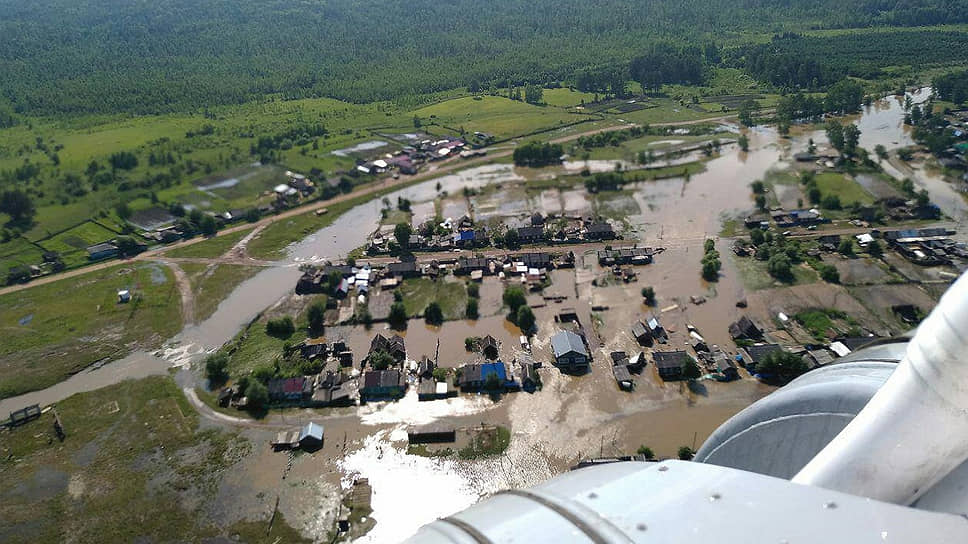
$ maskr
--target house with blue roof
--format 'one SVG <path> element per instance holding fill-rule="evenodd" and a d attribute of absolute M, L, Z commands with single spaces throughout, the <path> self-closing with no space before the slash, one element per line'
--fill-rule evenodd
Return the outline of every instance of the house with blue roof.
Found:
<path fill-rule="evenodd" d="M 465 365 L 459 369 L 459 375 L 458 384 L 462 391 L 479 391 L 485 389 L 491 375 L 495 375 L 500 384 L 499 390 L 511 390 L 520 389 L 520 384 L 516 381 L 503 362 L 498 361 L 493 363 L 474 363 Z"/>
<path fill-rule="evenodd" d="M 455 232 L 453 236 L 453 243 L 459 247 L 473 247 L 476 242 L 476 233 L 472 230 L 460 230 L 462 231 Z"/>

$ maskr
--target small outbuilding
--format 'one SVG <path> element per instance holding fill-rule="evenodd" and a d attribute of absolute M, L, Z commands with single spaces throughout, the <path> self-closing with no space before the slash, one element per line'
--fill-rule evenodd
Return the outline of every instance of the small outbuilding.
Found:
<path fill-rule="evenodd" d="M 322 447 L 324 438 L 324 427 L 314 422 L 309 422 L 299 432 L 298 442 L 301 449 L 311 451 Z"/>

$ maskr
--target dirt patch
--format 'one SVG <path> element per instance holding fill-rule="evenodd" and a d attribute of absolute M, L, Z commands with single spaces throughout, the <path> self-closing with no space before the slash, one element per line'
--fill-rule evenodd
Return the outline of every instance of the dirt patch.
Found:
<path fill-rule="evenodd" d="M 836 267 L 840 276 L 841 283 L 849 285 L 878 284 L 884 283 L 890 279 L 891 275 L 878 263 L 865 258 L 844 258 L 834 255 L 825 256 L 824 261 Z"/>

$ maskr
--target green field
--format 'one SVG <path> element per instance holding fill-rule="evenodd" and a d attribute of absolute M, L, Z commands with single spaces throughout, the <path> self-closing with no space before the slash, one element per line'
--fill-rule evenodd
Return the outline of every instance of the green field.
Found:
<path fill-rule="evenodd" d="M 804 264 L 798 264 L 791 267 L 794 278 L 792 284 L 781 282 L 770 276 L 767 267 L 767 263 L 750 257 L 738 258 L 733 259 L 745 288 L 752 290 L 760 290 L 778 286 L 807 284 L 819 282 L 819 277 L 815 270 Z"/>
<path fill-rule="evenodd" d="M 6 243 L 0 244 L 0 282 L 5 282 L 9 269 L 18 266 L 27 266 L 36 265 L 42 262 L 43 250 L 22 237 L 15 237 Z"/>
<path fill-rule="evenodd" d="M 855 181 L 842 174 L 833 172 L 825 172 L 817 175 L 815 179 L 818 187 L 824 197 L 828 195 L 837 195 L 841 202 L 842 206 L 846 207 L 855 202 L 865 205 L 875 202 L 873 196 L 869 193 Z"/>
<path fill-rule="evenodd" d="M 434 123 L 456 130 L 462 129 L 467 132 L 483 132 L 493 135 L 499 139 L 503 139 L 530 134 L 535 131 L 592 119 L 592 116 L 569 113 L 562 108 L 551 106 L 539 106 L 494 96 L 458 98 L 416 110 L 413 114 Z"/>
<path fill-rule="evenodd" d="M 102 358 L 118 358 L 136 349 L 154 349 L 181 329 L 181 299 L 170 269 L 154 264 L 122 265 L 0 296 L 0 327 L 3 337 L 0 347 L 0 399 L 54 385 Z M 135 297 L 129 304 L 117 304 L 118 289 L 130 289 Z"/>
<path fill-rule="evenodd" d="M 399 288 L 408 315 L 413 316 L 421 315 L 428 304 L 435 301 L 440 305 L 446 320 L 463 319 L 466 310 L 467 296 L 465 284 L 459 281 L 455 282 L 449 282 L 441 280 L 436 281 L 424 278 L 405 279 Z"/>
<path fill-rule="evenodd" d="M 251 232 L 252 228 L 246 228 L 238 231 L 226 234 L 219 234 L 206 240 L 165 252 L 166 256 L 181 258 L 213 258 L 220 257 L 233 247 L 243 238 Z"/>
<path fill-rule="evenodd" d="M 265 523 L 248 522 L 219 527 L 216 517 L 205 514 L 206 508 L 216 505 L 219 487 L 226 470 L 252 450 L 252 444 L 240 435 L 211 429 L 198 430 L 198 417 L 172 378 L 159 376 L 135 381 L 130 380 L 95 391 L 75 395 L 57 403 L 56 410 L 67 436 L 62 443 L 54 436 L 52 411 L 37 420 L 0 435 L 0 475 L 5 485 L 0 488 L 0 539 L 8 543 L 57 542 L 69 539 L 75 542 L 199 541 L 218 536 L 241 535 L 246 542 L 303 541 L 278 515 L 268 537 Z"/>
<path fill-rule="evenodd" d="M 562 88 L 546 89 L 543 90 L 543 102 L 550 106 L 562 108 L 569 108 L 577 106 L 583 103 L 591 103 L 595 98 L 595 93 L 583 92 L 563 87 Z"/>
<path fill-rule="evenodd" d="M 88 262 L 88 254 L 85 248 L 98 243 L 105 242 L 117 237 L 118 233 L 111 231 L 96 223 L 88 221 L 66 231 L 60 233 L 50 238 L 36 241 L 46 250 L 59 253 L 68 268 L 82 266 Z"/>

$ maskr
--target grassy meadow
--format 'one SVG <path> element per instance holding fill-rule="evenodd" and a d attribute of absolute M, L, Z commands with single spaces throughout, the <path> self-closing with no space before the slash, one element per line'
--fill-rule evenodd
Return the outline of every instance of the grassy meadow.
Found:
<path fill-rule="evenodd" d="M 0 327 L 3 337 L 0 347 L 0 399 L 47 387 L 63 380 L 100 359 L 121 356 L 136 348 L 149 349 L 157 347 L 180 330 L 182 324 L 180 295 L 170 270 L 160 264 L 126 264 L 0 296 Z M 132 290 L 133 300 L 125 304 L 118 304 L 116 292 L 121 289 Z"/>

